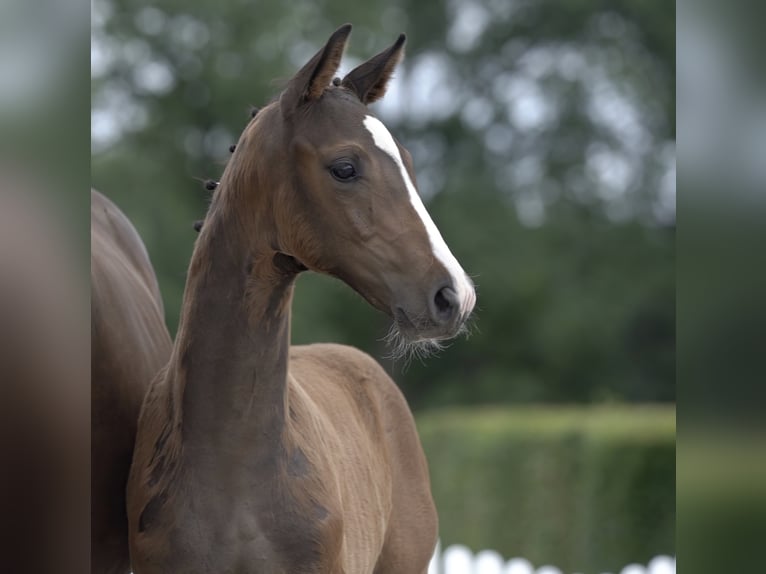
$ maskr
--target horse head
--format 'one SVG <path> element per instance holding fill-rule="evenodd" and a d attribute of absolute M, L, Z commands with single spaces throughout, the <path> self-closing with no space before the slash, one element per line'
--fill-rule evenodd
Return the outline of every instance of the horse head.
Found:
<path fill-rule="evenodd" d="M 296 270 L 305 268 L 341 279 L 394 321 L 394 331 L 404 346 L 432 347 L 460 333 L 476 302 L 473 283 L 450 251 L 419 196 L 411 156 L 366 106 L 383 97 L 394 69 L 403 56 L 405 37 L 402 33 L 392 46 L 349 72 L 342 80 L 335 77 L 352 26 L 346 24 L 333 33 L 324 47 L 289 81 L 280 96 L 254 116 L 238 143 L 232 160 L 248 167 L 232 177 L 251 177 L 250 185 L 237 187 L 259 191 L 259 198 L 248 198 L 250 216 L 258 219 L 254 228 L 284 260 L 289 259 Z"/>

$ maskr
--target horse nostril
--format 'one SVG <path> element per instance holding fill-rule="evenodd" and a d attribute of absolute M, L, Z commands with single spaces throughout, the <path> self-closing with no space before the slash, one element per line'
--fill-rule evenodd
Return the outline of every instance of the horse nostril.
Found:
<path fill-rule="evenodd" d="M 450 303 L 444 295 L 442 290 L 437 292 L 435 298 L 435 302 L 437 310 L 442 313 L 450 309 Z"/>
<path fill-rule="evenodd" d="M 451 319 L 458 307 L 458 300 L 456 292 L 450 287 L 443 287 L 437 291 L 434 297 L 434 303 L 437 316 L 444 321 Z"/>

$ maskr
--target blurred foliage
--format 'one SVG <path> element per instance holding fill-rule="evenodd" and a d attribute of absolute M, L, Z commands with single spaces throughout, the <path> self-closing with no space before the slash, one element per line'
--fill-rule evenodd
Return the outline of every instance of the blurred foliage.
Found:
<path fill-rule="evenodd" d="M 440 536 L 443 546 L 461 542 L 476 551 L 490 547 L 508 558 L 522 556 L 537 564 L 554 564 L 566 572 L 615 572 L 629 563 L 646 564 L 654 555 L 675 553 L 675 415 L 671 407 L 632 407 L 526 408 L 447 409 L 430 411 L 417 416 L 419 434 L 428 457 L 433 492 L 440 518 Z"/>
<path fill-rule="evenodd" d="M 639 0 L 545 0 L 325 1 L 291 0 L 283 2 L 184 0 L 93 0 L 93 183 L 122 207 L 143 236 L 159 275 L 171 331 L 176 328 L 186 271 L 195 236 L 191 224 L 205 212 L 206 198 L 200 182 L 221 173 L 229 146 L 246 123 L 249 105 L 265 102 L 278 92 L 278 80 L 288 78 L 326 39 L 335 26 L 349 20 L 355 27 L 344 69 L 388 46 L 402 30 L 408 34 L 408 55 L 387 98 L 373 108 L 414 156 L 421 192 L 452 251 L 478 284 L 478 307 L 473 338 L 456 342 L 440 358 L 409 366 L 386 364 L 415 408 L 462 403 L 563 401 L 670 401 L 674 399 L 675 78 L 675 16 L 673 3 Z M 293 340 L 297 343 L 328 340 L 352 344 L 382 358 L 386 321 L 346 287 L 325 277 L 307 276 L 299 280 L 294 307 Z"/>

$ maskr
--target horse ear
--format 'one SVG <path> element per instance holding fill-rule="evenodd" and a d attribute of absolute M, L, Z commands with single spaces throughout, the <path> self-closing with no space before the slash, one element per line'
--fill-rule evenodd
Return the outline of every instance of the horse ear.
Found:
<path fill-rule="evenodd" d="M 289 81 L 286 89 L 281 96 L 280 100 L 283 111 L 288 112 L 294 109 L 304 102 L 318 98 L 329 84 L 338 68 L 349 36 L 352 28 L 351 24 L 344 24 L 333 33 L 323 48 Z"/>
<path fill-rule="evenodd" d="M 353 91 L 364 104 L 369 104 L 383 97 L 386 91 L 387 85 L 397 64 L 402 60 L 406 35 L 401 34 L 392 46 L 349 72 L 342 81 L 341 85 Z"/>

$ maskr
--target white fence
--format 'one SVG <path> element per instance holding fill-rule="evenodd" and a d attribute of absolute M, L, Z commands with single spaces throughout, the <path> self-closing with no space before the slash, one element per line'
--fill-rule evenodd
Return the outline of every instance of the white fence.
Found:
<path fill-rule="evenodd" d="M 549 565 L 545 565 L 535 568 L 528 560 L 521 558 L 515 558 L 505 561 L 499 553 L 491 550 L 484 550 L 475 555 L 466 547 L 461 545 L 448 546 L 442 553 L 440 545 L 437 545 L 434 555 L 429 565 L 428 574 L 564 574 L 561 569 Z M 675 558 L 667 556 L 657 556 L 646 565 L 630 564 L 615 572 L 602 574 L 675 574 L 676 570 Z"/>

